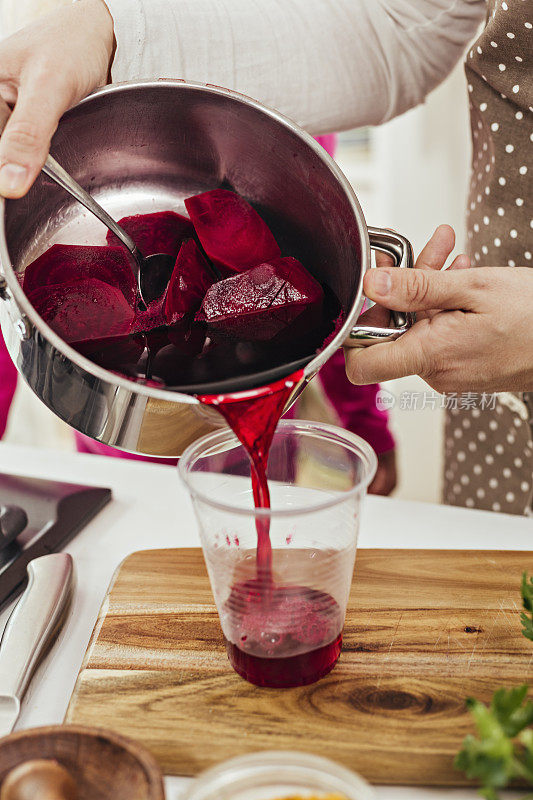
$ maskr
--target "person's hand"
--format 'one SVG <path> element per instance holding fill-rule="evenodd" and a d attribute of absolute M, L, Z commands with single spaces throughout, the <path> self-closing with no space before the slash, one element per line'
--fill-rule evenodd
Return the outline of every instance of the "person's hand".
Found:
<path fill-rule="evenodd" d="M 448 271 L 440 271 L 454 246 L 454 232 L 449 226 L 440 226 L 422 252 L 413 271 L 382 267 L 368 271 L 364 281 L 365 294 L 378 305 L 363 315 L 365 322 L 380 325 L 387 324 L 384 319 L 387 309 L 417 312 L 417 322 L 408 332 L 393 342 L 377 344 L 367 348 L 346 350 L 347 373 L 350 380 L 359 385 L 384 381 L 412 374 L 420 375 L 431 387 L 440 392 L 468 392 L 533 391 L 533 268 L 492 267 L 468 268 L 467 256 L 459 255 Z"/>
<path fill-rule="evenodd" d="M 0 130 L 4 128 L 0 141 L 0 196 L 18 199 L 28 191 L 38 174 L 48 153 L 51 138 L 63 113 L 89 93 L 107 82 L 114 45 L 113 20 L 103 0 L 82 0 L 77 3 L 53 11 L 0 43 Z"/>
<path fill-rule="evenodd" d="M 373 494 L 387 496 L 396 488 L 397 481 L 396 453 L 394 449 L 377 455 L 378 464 L 376 473 L 368 489 L 368 494 Z"/>

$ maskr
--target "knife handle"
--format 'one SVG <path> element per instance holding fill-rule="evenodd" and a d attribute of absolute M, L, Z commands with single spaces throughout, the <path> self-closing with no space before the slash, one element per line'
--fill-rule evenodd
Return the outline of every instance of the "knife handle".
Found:
<path fill-rule="evenodd" d="M 28 563 L 28 586 L 10 616 L 0 642 L 0 694 L 14 696 L 20 701 L 36 667 L 56 633 L 69 606 L 74 584 L 74 571 L 72 557 L 64 552 L 42 556 Z"/>

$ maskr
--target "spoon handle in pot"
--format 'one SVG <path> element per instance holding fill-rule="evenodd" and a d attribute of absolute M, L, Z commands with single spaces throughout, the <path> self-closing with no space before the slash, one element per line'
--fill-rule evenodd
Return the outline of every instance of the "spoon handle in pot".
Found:
<path fill-rule="evenodd" d="M 48 156 L 42 169 L 42 171 L 81 203 L 114 233 L 123 243 L 134 257 L 139 269 L 143 261 L 143 257 L 132 238 L 128 235 L 93 197 L 85 191 L 51 155 Z"/>

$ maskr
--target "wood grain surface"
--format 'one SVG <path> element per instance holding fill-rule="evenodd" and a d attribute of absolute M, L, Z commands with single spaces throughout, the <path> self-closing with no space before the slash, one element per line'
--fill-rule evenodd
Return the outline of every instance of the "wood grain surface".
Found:
<path fill-rule="evenodd" d="M 328 756 L 351 767 L 373 782 L 396 784 L 463 785 L 464 777 L 453 769 L 453 757 L 472 725 L 464 700 L 470 694 L 487 701 L 496 688 L 523 682 L 532 676 L 533 644 L 520 635 L 520 572 L 533 568 L 532 552 L 403 550 L 359 550 L 339 663 L 330 675 L 311 686 L 284 690 L 260 689 L 239 678 L 229 667 L 201 551 L 194 549 L 144 551 L 131 555 L 120 567 L 104 603 L 67 712 L 67 722 L 107 727 L 142 741 L 155 755 L 167 774 L 191 775 L 223 759 L 263 749 L 296 749 Z"/>

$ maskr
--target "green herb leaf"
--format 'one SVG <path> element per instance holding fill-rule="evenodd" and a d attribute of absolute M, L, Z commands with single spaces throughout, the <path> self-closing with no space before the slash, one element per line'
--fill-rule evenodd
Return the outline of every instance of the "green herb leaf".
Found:
<path fill-rule="evenodd" d="M 480 784 L 479 794 L 487 800 L 499 800 L 499 791 L 507 786 L 514 780 L 518 779 L 533 787 L 533 702 L 528 699 L 528 684 L 509 689 L 500 689 L 494 693 L 490 707 L 472 697 L 467 700 L 467 706 L 475 722 L 479 738 L 470 735 L 465 738 L 463 745 L 454 762 L 455 767 L 464 772 L 469 779 L 477 780 Z M 533 580 L 524 572 L 522 576 L 521 593 L 524 610 L 521 614 L 522 633 L 533 642 Z M 527 795 L 532 800 L 533 795 Z"/>
<path fill-rule="evenodd" d="M 509 690 L 501 689 L 495 692 L 491 704 L 491 710 L 498 721 L 505 735 L 512 738 L 518 735 L 524 728 L 533 723 L 533 702 L 529 701 L 525 702 L 528 690 L 528 684 L 523 685 Z"/>
<path fill-rule="evenodd" d="M 521 592 L 522 602 L 525 610 L 521 613 L 522 632 L 525 637 L 533 641 L 533 577 L 528 578 L 527 572 L 522 573 Z"/>
<path fill-rule="evenodd" d="M 519 744 L 522 748 L 522 762 L 524 770 L 524 779 L 533 785 L 533 728 L 528 728 L 519 735 Z"/>
<path fill-rule="evenodd" d="M 527 727 L 533 723 L 533 703 L 527 700 L 527 685 L 508 690 L 500 689 L 494 695 L 490 708 L 478 700 L 471 698 L 467 699 L 467 706 L 474 718 L 479 738 L 470 735 L 465 738 L 462 748 L 456 757 L 454 764 L 456 768 L 464 772 L 469 779 L 477 779 L 481 784 L 480 794 L 488 800 L 499 800 L 499 790 L 504 788 L 513 780 L 518 778 L 533 786 L 533 730 Z"/>

